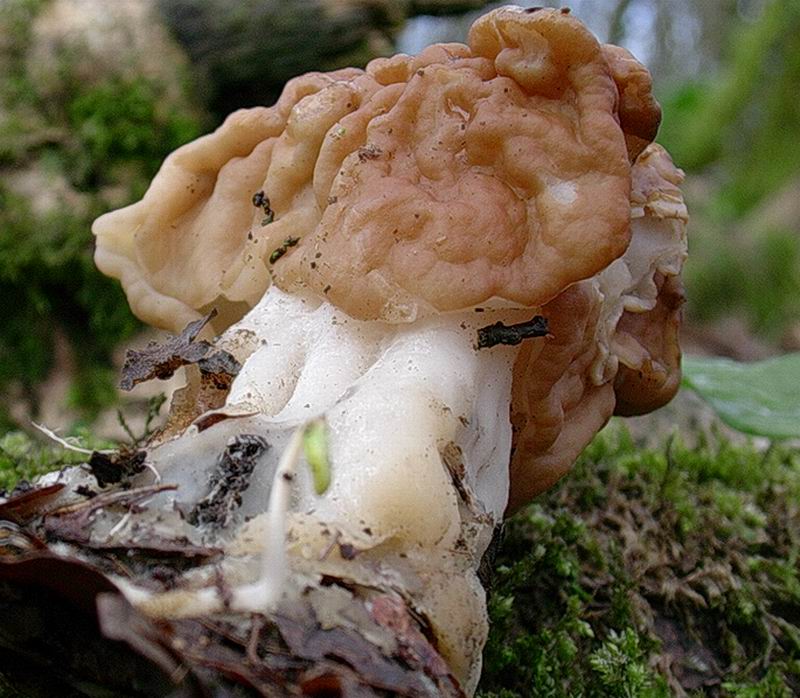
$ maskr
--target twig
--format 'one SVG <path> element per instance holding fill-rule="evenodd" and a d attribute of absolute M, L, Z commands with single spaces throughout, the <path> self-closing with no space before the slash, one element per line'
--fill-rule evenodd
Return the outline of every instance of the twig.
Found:
<path fill-rule="evenodd" d="M 114 449 L 106 450 L 95 450 L 79 447 L 72 444 L 65 439 L 59 436 L 53 431 L 45 426 L 32 421 L 31 425 L 49 438 L 68 450 L 86 455 L 90 455 L 95 452 L 99 453 L 108 454 L 114 453 Z"/>
<path fill-rule="evenodd" d="M 115 534 L 122 530 L 125 526 L 130 520 L 132 515 L 131 510 L 128 510 L 124 516 L 116 523 L 108 533 L 106 537 L 106 541 L 111 540 Z"/>
<path fill-rule="evenodd" d="M 499 344 L 504 345 L 514 346 L 529 338 L 550 337 L 547 318 L 536 314 L 531 320 L 513 325 L 506 325 L 501 322 L 497 322 L 492 325 L 485 326 L 477 330 L 477 343 L 473 346 L 476 350 L 492 347 Z"/>
<path fill-rule="evenodd" d="M 281 457 L 275 472 L 270 493 L 267 514 L 267 532 L 262 554 L 260 579 L 254 583 L 234 589 L 232 605 L 236 610 L 262 612 L 273 608 L 280 598 L 288 571 L 288 564 L 286 558 L 286 521 L 290 503 L 295 468 L 300 456 L 305 428 L 301 426 L 295 430 Z"/>
<path fill-rule="evenodd" d="M 154 476 L 154 480 L 156 484 L 160 484 L 162 481 L 161 475 L 152 463 L 150 463 L 145 460 L 142 464 L 142 466 L 151 471 Z"/>

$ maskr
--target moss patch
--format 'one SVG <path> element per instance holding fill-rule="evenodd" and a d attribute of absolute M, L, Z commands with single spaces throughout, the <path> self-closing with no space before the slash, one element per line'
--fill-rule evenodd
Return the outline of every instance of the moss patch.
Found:
<path fill-rule="evenodd" d="M 518 696 L 669 696 L 683 691 L 695 696 L 791 696 L 800 690 L 800 453 L 776 446 L 764 454 L 748 444 L 736 445 L 721 439 L 690 450 L 674 438 L 660 450 L 640 449 L 620 424 L 613 424 L 593 441 L 565 482 L 508 523 L 489 603 L 492 625 L 480 695 L 510 698 Z"/>
<path fill-rule="evenodd" d="M 80 78 L 74 64 L 78 57 L 65 48 L 46 66 L 57 89 L 43 90 L 32 71 L 30 56 L 34 20 L 47 4 L 41 0 L 10 0 L 0 5 L 0 190 L 0 296 L 14 301 L 5 305 L 0 334 L 0 390 L 10 397 L 0 405 L 0 426 L 11 427 L 9 402 L 23 403 L 27 415 L 37 416 L 38 387 L 56 365 L 74 377 L 68 405 L 82 418 L 90 420 L 117 399 L 111 361 L 113 348 L 130 337 L 140 326 L 131 314 L 118 282 L 103 277 L 94 265 L 91 223 L 98 215 L 141 197 L 166 154 L 203 132 L 205 118 L 187 84 L 181 83 L 181 66 L 175 65 L 173 78 L 140 75 L 101 64 L 90 82 Z"/>
<path fill-rule="evenodd" d="M 64 448 L 54 443 L 48 443 L 35 439 L 20 431 L 11 431 L 0 436 L 0 492 L 12 490 L 20 482 L 28 482 L 48 472 L 70 465 L 78 464 L 86 461 L 86 455 Z M 84 448 L 111 448 L 112 444 L 94 439 L 86 429 L 76 429 L 68 438 L 71 444 Z"/>

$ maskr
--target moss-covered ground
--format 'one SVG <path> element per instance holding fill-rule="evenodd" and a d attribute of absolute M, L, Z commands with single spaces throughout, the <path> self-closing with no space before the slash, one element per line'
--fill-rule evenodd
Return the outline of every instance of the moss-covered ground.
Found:
<path fill-rule="evenodd" d="M 19 483 L 29 482 L 35 478 L 48 472 L 67 466 L 85 462 L 87 456 L 80 452 L 67 449 L 53 442 L 39 441 L 20 431 L 11 431 L 0 435 L 0 493 L 11 490 Z M 106 448 L 113 445 L 94 438 L 86 428 L 76 428 L 66 441 L 79 448 Z"/>
<path fill-rule="evenodd" d="M 728 696 L 732 698 L 789 698 L 800 690 L 800 450 L 775 445 L 765 451 L 747 442 L 733 443 L 723 437 L 703 437 L 691 448 L 676 434 L 657 448 L 639 446 L 620 422 L 609 425 L 584 453 L 572 473 L 558 487 L 509 521 L 496 561 L 489 601 L 492 628 L 485 654 L 480 696 L 588 697 Z M 10 488 L 18 478 L 30 478 L 62 464 L 80 461 L 81 456 L 16 432 L 0 437 L 0 488 Z"/>
<path fill-rule="evenodd" d="M 788 698 L 800 692 L 800 452 L 775 445 L 764 452 L 747 443 L 735 445 L 724 438 L 706 438 L 690 449 L 675 435 L 658 449 L 638 447 L 621 423 L 611 424 L 582 455 L 573 473 L 554 490 L 508 522 L 490 597 L 492 628 L 486 652 L 481 696 L 599 697 L 726 696 L 733 698 Z"/>

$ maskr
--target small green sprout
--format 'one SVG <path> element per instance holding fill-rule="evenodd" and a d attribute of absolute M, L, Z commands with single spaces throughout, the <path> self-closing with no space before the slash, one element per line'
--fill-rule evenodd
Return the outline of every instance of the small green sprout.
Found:
<path fill-rule="evenodd" d="M 310 467 L 313 478 L 316 495 L 321 495 L 330 487 L 331 475 L 330 465 L 328 457 L 327 427 L 323 418 L 311 421 L 306 427 L 303 434 L 303 448 L 306 459 Z"/>

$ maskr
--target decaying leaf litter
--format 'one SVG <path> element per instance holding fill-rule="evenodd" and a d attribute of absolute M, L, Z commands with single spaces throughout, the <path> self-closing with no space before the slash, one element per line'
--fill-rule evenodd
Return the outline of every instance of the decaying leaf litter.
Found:
<path fill-rule="evenodd" d="M 504 543 L 492 565 L 490 605 L 492 632 L 486 651 L 482 696 L 503 688 L 508 696 L 527 695 L 527 685 L 551 685 L 550 696 L 617 695 L 624 689 L 631 695 L 792 695 L 799 682 L 796 664 L 800 643 L 797 557 L 800 553 L 800 465 L 796 449 L 777 445 L 766 452 L 709 432 L 692 448 L 671 437 L 660 451 L 633 442 L 617 424 L 589 448 L 566 483 L 508 523 Z M 46 538 L 85 532 L 86 525 L 68 526 L 93 510 L 94 499 L 125 509 L 150 492 L 123 491 L 100 494 L 84 485 L 75 489 L 86 502 L 42 518 L 42 528 L 29 529 L 65 487 L 56 483 L 41 487 L 22 484 L 0 508 L 5 610 L 14 610 L 3 625 L 12 634 L 20 609 L 49 618 L 45 628 L 82 627 L 97 613 L 102 615 L 106 640 L 86 629 L 78 646 L 61 645 L 60 665 L 85 678 L 85 667 L 70 667 L 87 650 L 108 658 L 112 674 L 95 677 L 107 689 L 120 676 L 120 688 L 163 694 L 175 676 L 185 676 L 189 692 L 220 684 L 248 686 L 258 692 L 276 688 L 260 677 L 300 676 L 319 660 L 287 659 L 291 646 L 282 640 L 281 628 L 258 616 L 248 634 L 228 621 L 152 623 L 117 596 L 105 597 L 95 613 L 94 599 L 115 589 L 101 573 L 150 569 L 154 582 L 170 588 L 180 569 L 196 558 L 212 559 L 219 551 L 190 547 L 186 541 L 150 541 L 149 547 L 129 542 L 94 559 L 96 570 L 86 564 L 86 550 L 69 563 L 48 553 Z M 297 681 L 310 695 L 360 685 L 356 674 L 339 668 Z M 112 487 L 122 487 L 131 474 L 122 455 L 144 451 L 124 448 L 121 454 L 97 453 L 108 465 Z M 136 652 L 109 652 L 108 638 L 123 638 Z M 262 644 L 260 669 L 253 669 L 255 643 Z M 39 589 L 35 599 L 20 593 L 20 584 Z M 31 559 L 24 564 L 8 564 L 17 557 Z"/>
<path fill-rule="evenodd" d="M 798 623 L 798 579 L 800 471 L 797 448 L 776 446 L 768 453 L 721 434 L 711 434 L 689 447 L 676 440 L 657 448 L 630 439 L 618 423 L 601 435 L 580 460 L 573 475 L 553 492 L 509 522 L 493 568 L 490 602 L 492 630 L 485 654 L 481 695 L 525 696 L 531 681 L 540 680 L 550 695 L 568 698 L 582 686 L 591 696 L 617 696 L 624 687 L 638 691 L 627 695 L 668 695 L 789 696 L 797 689 Z M 169 679 L 126 652 L 110 666 L 125 688 L 140 686 L 144 692 L 164 693 Z M 39 540 L 8 520 L 0 531 L 2 558 L 36 549 Z M 58 614 L 47 609 L 48 633 L 84 626 L 83 616 L 68 611 L 67 588 L 64 596 L 52 598 Z M 57 661 L 62 668 L 88 650 L 102 657 L 104 643 L 87 630 Z M 70 586 L 92 596 L 91 585 L 76 571 Z M 62 568 L 50 567 L 38 580 L 65 578 Z M 153 570 L 167 584 L 174 572 L 167 565 Z M 45 611 L 31 597 L 28 609 L 41 615 Z M 49 691 L 33 686 L 30 695 L 49 695 Z M 645 531 L 641 537 L 630 531 L 633 524 Z M 4 670 L 20 686 L 21 675 Z M 101 678 L 105 686 L 113 686 L 114 676 Z M 327 678 L 316 685 L 331 687 Z"/>

